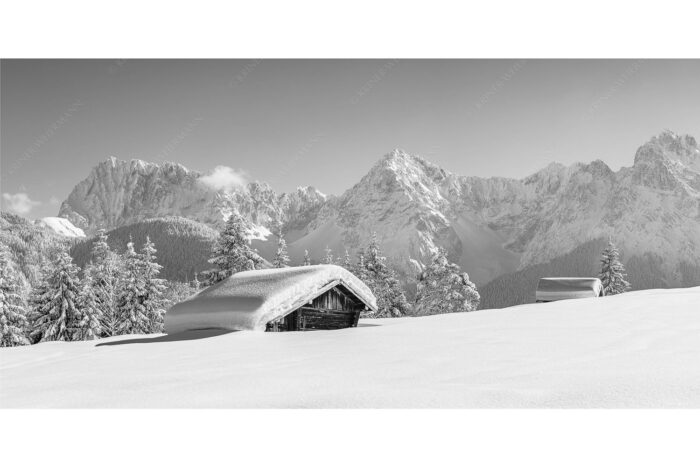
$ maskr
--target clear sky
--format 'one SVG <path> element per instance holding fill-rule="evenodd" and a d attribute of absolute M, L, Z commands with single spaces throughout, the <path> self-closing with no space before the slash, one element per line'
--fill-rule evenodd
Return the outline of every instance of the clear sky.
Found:
<path fill-rule="evenodd" d="M 59 204 L 94 165 L 110 156 L 124 159 L 171 160 L 204 172 L 223 165 L 270 184 L 278 191 L 289 191 L 300 185 L 312 185 L 324 192 L 339 194 L 357 182 L 382 155 L 397 147 L 422 156 L 452 172 L 466 175 L 523 177 L 554 161 L 567 164 L 601 158 L 614 169 L 631 164 L 637 147 L 666 128 L 700 137 L 700 60 L 297 60 L 3 60 L 1 64 L 1 173 L 4 210 L 13 207 L 29 218 L 57 214 Z"/>

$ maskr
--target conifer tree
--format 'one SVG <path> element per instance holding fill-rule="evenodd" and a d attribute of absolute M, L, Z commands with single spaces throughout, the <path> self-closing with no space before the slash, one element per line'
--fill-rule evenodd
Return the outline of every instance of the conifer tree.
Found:
<path fill-rule="evenodd" d="M 362 247 L 357 254 L 358 259 L 356 264 L 352 266 L 351 272 L 363 282 L 368 282 L 367 278 L 367 274 L 365 264 L 365 255 L 364 250 Z"/>
<path fill-rule="evenodd" d="M 599 277 L 603 285 L 604 295 L 613 295 L 623 293 L 627 291 L 631 288 L 629 282 L 627 282 L 625 268 L 623 264 L 620 260 L 620 253 L 617 247 L 613 243 L 611 239 L 602 253 L 601 260 L 601 272 Z"/>
<path fill-rule="evenodd" d="M 23 299 L 19 283 L 16 278 L 17 273 L 11 265 L 9 255 L 9 251 L 5 245 L 0 244 L 0 347 L 6 347 L 22 345 L 26 345 L 30 343 L 27 337 L 28 324 L 25 300 Z"/>
<path fill-rule="evenodd" d="M 118 330 L 118 334 L 143 334 L 147 333 L 150 327 L 149 322 L 149 317 L 146 313 L 143 302 L 144 293 L 144 282 L 142 276 L 142 262 L 140 256 L 134 249 L 133 241 L 129 241 L 123 259 L 124 268 L 122 280 L 119 288 L 117 313 L 119 321 Z"/>
<path fill-rule="evenodd" d="M 410 310 L 410 306 L 406 298 L 402 287 L 394 272 L 386 263 L 386 258 L 382 255 L 376 235 L 376 233 L 373 233 L 365 253 L 362 257 L 363 263 L 363 277 L 360 277 L 370 288 L 377 299 L 377 304 L 378 310 L 374 317 L 399 317 L 408 314 Z"/>
<path fill-rule="evenodd" d="M 281 229 L 279 229 L 278 236 L 278 245 L 273 265 L 274 268 L 283 268 L 288 266 L 290 260 L 287 249 L 287 245 L 285 240 Z"/>
<path fill-rule="evenodd" d="M 163 267 L 157 263 L 156 256 L 157 251 L 154 245 L 147 236 L 141 251 L 141 276 L 143 283 L 143 294 L 141 298 L 144 313 L 147 319 L 146 333 L 158 333 L 163 331 L 163 317 L 165 313 L 165 301 L 164 294 L 167 287 L 166 280 L 157 277 Z"/>
<path fill-rule="evenodd" d="M 31 335 L 35 342 L 44 341 L 68 341 L 77 340 L 76 330 L 80 321 L 80 313 L 78 308 L 79 284 L 79 268 L 72 262 L 72 258 L 64 249 L 57 253 L 55 266 L 42 274 L 41 282 L 33 299 L 33 309 L 31 315 Z"/>
<path fill-rule="evenodd" d="M 480 297 L 475 285 L 469 279 L 467 273 L 462 273 L 456 264 L 449 262 L 446 252 L 443 248 L 439 248 L 429 264 L 420 274 L 417 286 L 417 292 L 414 310 L 414 315 L 430 315 L 442 313 L 473 311 L 477 309 L 480 301 Z"/>
<path fill-rule="evenodd" d="M 122 265 L 119 256 L 110 249 L 106 232 L 102 229 L 97 232 L 97 239 L 93 245 L 91 256 L 91 262 L 85 267 L 85 277 L 89 279 L 94 296 L 99 318 L 101 322 L 102 335 L 107 337 L 117 335 L 119 322 L 117 312 L 118 286 L 120 282 Z"/>
<path fill-rule="evenodd" d="M 346 247 L 343 263 L 343 267 L 351 272 L 352 268 L 352 264 L 350 255 Z"/>
<path fill-rule="evenodd" d="M 53 270 L 53 265 L 44 258 L 38 266 L 34 280 L 35 284 L 30 291 L 28 302 L 28 311 L 27 315 L 28 323 L 28 334 L 31 344 L 41 341 L 41 332 L 35 332 L 35 322 L 39 316 L 39 309 L 46 299 L 45 297 L 49 289 L 49 279 Z"/>
<path fill-rule="evenodd" d="M 308 250 L 305 250 L 304 255 L 303 266 L 309 266 L 311 265 L 311 261 Z"/>
<path fill-rule="evenodd" d="M 263 260 L 250 246 L 244 219 L 238 214 L 234 212 L 228 219 L 212 251 L 212 256 L 208 261 L 215 266 L 209 273 L 208 284 L 214 284 L 236 273 L 236 272 L 260 268 L 263 264 Z"/>
<path fill-rule="evenodd" d="M 332 249 L 331 248 L 327 246 L 325 249 L 325 256 L 323 262 L 325 264 L 333 264 L 334 260 Z"/>
<path fill-rule="evenodd" d="M 90 340 L 99 338 L 102 334 L 101 315 L 101 311 L 97 301 L 97 297 L 92 285 L 95 282 L 89 277 L 85 277 L 83 281 L 78 299 L 79 311 L 79 319 L 76 328 L 75 340 Z"/>

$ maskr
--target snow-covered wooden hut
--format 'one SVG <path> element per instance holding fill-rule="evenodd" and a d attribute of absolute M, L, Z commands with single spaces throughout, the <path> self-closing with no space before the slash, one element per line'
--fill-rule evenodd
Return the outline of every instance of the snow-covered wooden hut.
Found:
<path fill-rule="evenodd" d="M 316 329 L 337 329 L 356 326 L 361 312 L 365 310 L 376 310 L 376 299 L 368 287 L 354 275 L 342 267 L 333 265 L 316 265 L 289 268 L 254 270 L 236 273 L 227 279 L 207 288 L 190 298 L 171 307 L 165 315 L 165 332 L 171 334 L 192 330 L 213 329 L 275 331 L 300 331 Z"/>
<path fill-rule="evenodd" d="M 570 299 L 600 297 L 604 295 L 603 286 L 599 278 L 592 277 L 551 277 L 547 278 L 542 278 L 539 280 L 536 292 L 536 302 L 546 302 Z"/>

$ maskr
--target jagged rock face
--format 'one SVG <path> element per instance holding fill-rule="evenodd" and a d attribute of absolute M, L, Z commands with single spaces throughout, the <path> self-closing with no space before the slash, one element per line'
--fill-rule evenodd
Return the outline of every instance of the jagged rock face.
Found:
<path fill-rule="evenodd" d="M 486 178 L 454 175 L 421 158 L 396 149 L 382 158 L 357 184 L 338 197 L 328 197 L 311 188 L 300 188 L 289 194 L 276 195 L 268 185 L 256 182 L 233 192 L 214 191 L 199 182 L 200 175 L 176 164 L 153 165 L 139 161 L 124 162 L 112 159 L 99 165 L 69 196 L 59 214 L 90 233 L 100 227 L 113 227 L 152 217 L 179 215 L 217 226 L 234 208 L 255 224 L 273 230 L 280 219 L 288 236 L 289 250 L 293 261 L 300 261 L 306 248 L 317 261 L 328 244 L 339 257 L 345 247 L 353 254 L 367 243 L 374 230 L 389 258 L 408 278 L 416 272 L 438 246 L 446 247 L 451 257 L 480 285 L 501 274 L 559 257 L 591 239 L 612 236 L 628 255 L 651 253 L 668 258 L 666 270 L 671 284 L 680 259 L 700 262 L 700 152 L 694 138 L 665 132 L 638 148 L 633 166 L 614 172 L 602 161 L 566 166 L 554 163 L 524 179 Z"/>
<path fill-rule="evenodd" d="M 193 172 L 178 164 L 166 163 L 162 165 L 147 163 L 139 160 L 123 161 L 111 158 L 93 169 L 87 178 L 78 184 L 61 206 L 59 216 L 69 219 L 73 224 L 89 232 L 93 232 L 100 228 L 110 229 L 149 218 L 165 216 L 177 212 L 184 217 L 189 217 L 206 222 L 215 221 L 214 209 L 200 210 L 203 205 L 212 205 L 218 195 L 197 182 L 200 174 Z"/>
<path fill-rule="evenodd" d="M 652 188 L 668 191 L 678 190 L 678 194 L 682 195 L 688 189 L 700 193 L 700 151 L 695 140 L 692 136 L 681 136 L 668 132 L 664 132 L 639 148 L 635 156 L 633 178 L 634 182 Z"/>
<path fill-rule="evenodd" d="M 313 221 L 326 203 L 334 198 L 325 195 L 312 187 L 298 187 L 296 191 L 288 194 L 283 194 L 277 199 L 281 208 L 284 225 L 285 230 L 303 229 Z"/>
<path fill-rule="evenodd" d="M 665 132 L 639 148 L 633 166 L 615 173 L 601 161 L 564 167 L 549 167 L 524 181 L 538 195 L 526 202 L 527 215 L 520 220 L 529 226 L 517 234 L 509 248 L 522 249 L 520 267 L 548 261 L 569 251 L 588 240 L 612 236 L 627 253 L 639 255 L 649 252 L 668 258 L 667 273 L 672 274 L 681 258 L 697 262 L 700 256 L 700 195 L 697 183 L 700 176 L 700 152 L 694 138 Z"/>
<path fill-rule="evenodd" d="M 174 215 L 193 219 L 212 226 L 219 226 L 234 209 L 256 225 L 271 226 L 278 221 L 294 224 L 314 216 L 322 203 L 326 201 L 326 196 L 312 188 L 301 187 L 295 192 L 278 196 L 269 185 L 253 181 L 245 187 L 231 191 L 213 189 L 201 181 L 202 174 L 173 163 L 155 164 L 138 160 L 124 161 L 111 158 L 93 169 L 87 178 L 78 184 L 61 206 L 59 216 L 69 219 L 73 224 L 91 233 L 101 228 L 110 229 L 148 219 Z"/>

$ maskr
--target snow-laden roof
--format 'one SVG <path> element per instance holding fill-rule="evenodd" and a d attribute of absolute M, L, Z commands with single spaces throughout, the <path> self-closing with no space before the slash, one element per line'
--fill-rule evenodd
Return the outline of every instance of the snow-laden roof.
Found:
<path fill-rule="evenodd" d="M 169 334 L 199 329 L 264 330 L 266 324 L 272 320 L 286 315 L 330 289 L 337 286 L 344 287 L 371 309 L 376 310 L 376 299 L 368 287 L 354 275 L 342 267 L 334 265 L 316 265 L 289 268 L 254 270 L 237 273 L 225 280 L 205 289 L 196 295 L 170 308 L 165 316 L 165 332 Z"/>
<path fill-rule="evenodd" d="M 598 278 L 592 277 L 550 277 L 548 278 L 541 278 L 538 283 L 536 294 L 536 300 L 549 301 L 579 298 L 599 297 L 602 293 L 603 287 L 601 282 Z"/>

